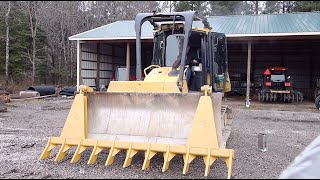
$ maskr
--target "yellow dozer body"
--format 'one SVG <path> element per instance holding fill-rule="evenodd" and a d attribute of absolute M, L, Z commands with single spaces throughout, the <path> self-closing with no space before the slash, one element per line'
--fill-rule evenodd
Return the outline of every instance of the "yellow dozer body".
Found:
<path fill-rule="evenodd" d="M 189 91 L 186 80 L 187 67 L 182 69 L 183 75 L 181 87 L 179 84 L 179 75 L 169 75 L 173 67 L 164 67 L 152 65 L 153 69 L 146 75 L 143 81 L 111 81 L 106 92 L 96 91 L 87 86 L 80 86 L 80 93 L 76 95 L 63 129 L 59 137 L 50 137 L 40 159 L 48 158 L 53 147 L 60 146 L 60 149 L 54 161 L 62 160 L 71 147 L 77 146 L 71 162 L 75 163 L 79 160 L 82 153 L 89 147 L 94 147 L 87 164 L 93 164 L 102 150 L 109 149 L 105 165 L 112 165 L 115 155 L 123 150 L 127 151 L 123 167 L 129 166 L 134 155 L 141 151 L 145 154 L 144 162 L 142 167 L 143 171 L 148 167 L 153 156 L 157 153 L 163 153 L 163 172 L 168 169 L 170 160 L 176 155 L 182 154 L 184 161 L 183 175 L 187 173 L 190 164 L 195 157 L 202 156 L 206 167 L 205 176 L 209 174 L 212 163 L 218 158 L 225 159 L 228 169 L 228 178 L 230 178 L 234 153 L 234 149 L 226 149 L 226 145 L 231 129 L 232 118 L 228 114 L 231 110 L 221 105 L 223 92 L 214 92 L 211 85 L 201 85 L 201 91 L 195 92 Z"/>

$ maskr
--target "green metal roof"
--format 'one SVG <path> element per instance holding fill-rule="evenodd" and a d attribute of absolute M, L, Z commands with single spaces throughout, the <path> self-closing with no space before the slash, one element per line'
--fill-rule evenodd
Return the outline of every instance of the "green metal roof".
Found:
<path fill-rule="evenodd" d="M 273 14 L 247 15 L 221 16 L 211 16 L 207 18 L 214 31 L 218 32 L 225 33 L 227 37 L 235 37 L 266 36 L 275 36 L 298 35 L 320 35 L 320 12 L 301 12 L 297 13 Z M 102 40 L 125 39 L 135 39 L 134 20 L 127 20 L 123 21 L 119 21 L 96 28 L 73 36 L 69 37 L 70 40 Z M 153 35 L 153 26 L 149 23 L 144 23 L 142 27 L 141 39 L 152 39 Z M 193 26 L 198 27 L 203 27 L 201 22 L 194 22 Z"/>

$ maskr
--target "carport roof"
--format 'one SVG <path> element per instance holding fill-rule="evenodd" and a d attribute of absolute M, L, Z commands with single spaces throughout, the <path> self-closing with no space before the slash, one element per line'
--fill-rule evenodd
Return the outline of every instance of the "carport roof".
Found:
<path fill-rule="evenodd" d="M 245 15 L 219 16 L 211 16 L 207 18 L 213 30 L 213 31 L 225 33 L 227 37 L 243 37 L 266 36 L 278 36 L 301 35 L 320 35 L 320 12 L 301 12 L 297 13 L 275 14 Z M 68 40 L 115 40 L 120 39 L 124 40 L 135 39 L 134 20 L 125 20 L 121 21 L 117 21 L 91 30 L 71 36 Z M 141 39 L 152 39 L 153 35 L 153 26 L 149 23 L 144 23 L 142 27 Z M 196 27 L 203 27 L 201 22 L 196 21 L 193 25 Z"/>

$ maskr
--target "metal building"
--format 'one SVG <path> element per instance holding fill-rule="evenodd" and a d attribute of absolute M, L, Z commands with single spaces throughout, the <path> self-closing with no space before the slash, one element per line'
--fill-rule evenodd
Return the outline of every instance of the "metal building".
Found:
<path fill-rule="evenodd" d="M 250 15 L 218 16 L 212 16 L 207 18 L 214 31 L 225 33 L 228 41 L 229 70 L 231 81 L 234 85 L 242 75 L 257 86 L 262 83 L 262 76 L 266 68 L 273 66 L 285 66 L 289 68 L 288 72 L 296 88 L 300 90 L 304 93 L 305 98 L 313 99 L 313 90 L 315 87 L 316 79 L 320 79 L 320 12 L 305 12 L 301 13 Z M 85 84 L 99 89 L 100 85 L 108 85 L 109 81 L 115 78 L 117 67 L 125 67 L 129 70 L 126 76 L 126 79 L 135 80 L 135 39 L 134 20 L 129 21 L 119 21 L 72 36 L 68 39 L 77 41 L 77 85 Z M 151 64 L 153 43 L 152 40 L 153 33 L 151 24 L 143 23 L 141 38 L 142 40 L 142 69 Z M 195 21 L 193 26 L 201 27 L 201 23 Z M 246 98 L 249 99 L 249 93 Z M 246 74 L 251 75 L 247 77 Z"/>

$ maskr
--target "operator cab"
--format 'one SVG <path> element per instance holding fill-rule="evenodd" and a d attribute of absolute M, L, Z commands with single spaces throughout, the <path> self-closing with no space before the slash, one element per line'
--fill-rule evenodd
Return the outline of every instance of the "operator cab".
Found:
<path fill-rule="evenodd" d="M 191 91 L 201 91 L 201 87 L 205 85 L 211 86 L 213 92 L 226 92 L 230 91 L 230 82 L 228 73 L 227 54 L 227 43 L 225 34 L 210 31 L 212 30 L 206 18 L 200 15 L 196 12 L 178 12 L 180 13 L 160 14 L 146 14 L 146 13 L 137 15 L 135 24 L 137 37 L 136 41 L 137 61 L 137 80 L 141 80 L 140 73 L 141 69 L 140 65 L 141 61 L 141 42 L 140 38 L 141 34 L 141 24 L 146 21 L 148 21 L 154 26 L 154 39 L 153 56 L 151 64 L 145 71 L 158 67 L 171 67 L 172 69 L 167 73 L 168 77 L 178 77 L 177 86 L 181 92 L 184 88 L 184 92 Z M 191 52 L 194 56 L 198 63 L 190 63 L 190 59 L 186 59 Z M 203 27 L 197 28 L 193 27 L 193 23 L 194 21 L 202 22 Z M 191 75 L 189 80 L 189 69 L 191 69 Z M 190 53 L 187 54 L 189 44 L 190 48 Z M 185 83 L 187 78 L 188 84 Z"/>
<path fill-rule="evenodd" d="M 189 91 L 200 91 L 202 86 L 211 82 L 209 76 L 212 71 L 215 76 L 215 82 L 218 88 L 223 88 L 223 83 L 227 69 L 227 63 L 226 40 L 224 35 L 220 33 L 209 32 L 210 36 L 206 35 L 207 32 L 202 30 L 192 30 L 188 41 L 189 51 L 188 51 L 185 59 L 189 61 L 184 64 L 189 67 L 191 71 L 190 79 L 188 83 L 188 87 Z M 151 64 L 156 65 L 175 68 L 176 65 L 175 62 L 182 57 L 182 51 L 184 38 L 183 35 L 183 26 L 177 24 L 176 29 L 172 30 L 172 26 L 166 26 L 159 31 L 155 33 L 153 55 L 153 59 Z M 207 69 L 207 76 L 203 73 L 203 69 Z M 172 73 L 177 74 L 178 70 Z M 192 60 L 196 60 L 197 62 L 192 62 Z"/>

